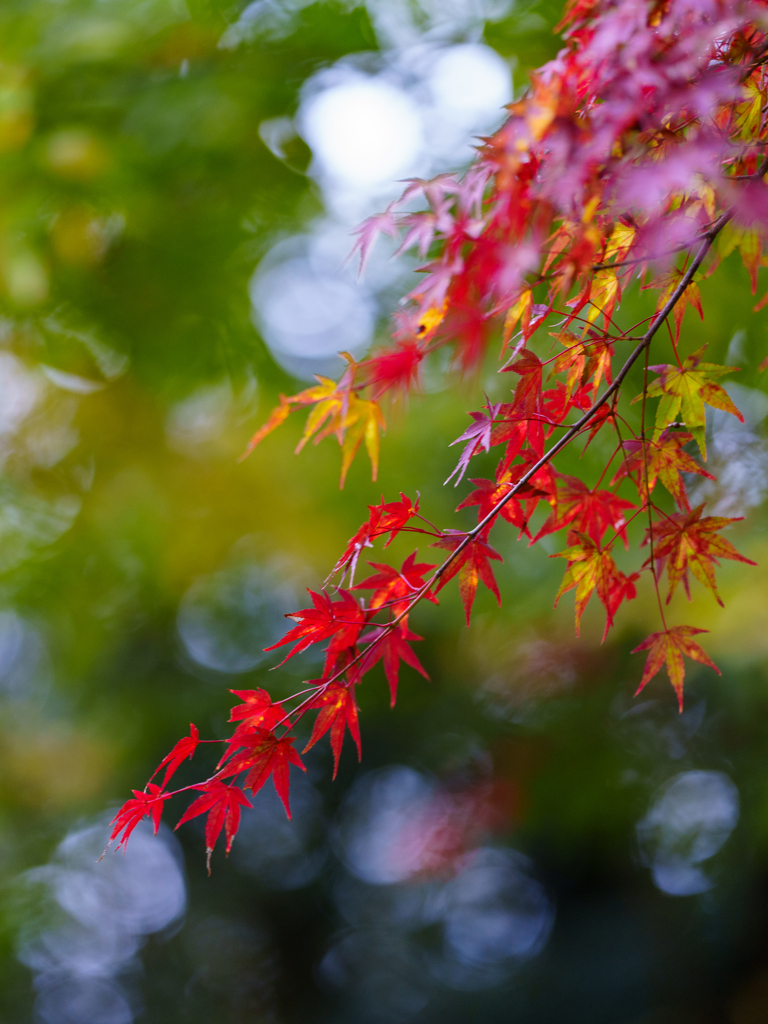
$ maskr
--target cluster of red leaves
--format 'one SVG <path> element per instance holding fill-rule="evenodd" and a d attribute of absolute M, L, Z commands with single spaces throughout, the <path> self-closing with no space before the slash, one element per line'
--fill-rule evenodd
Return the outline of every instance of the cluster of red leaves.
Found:
<path fill-rule="evenodd" d="M 382 398 L 394 399 L 420 384 L 423 364 L 438 348 L 450 346 L 455 369 L 476 367 L 495 336 L 513 385 L 510 401 L 487 401 L 455 443 L 464 447 L 450 479 L 458 486 L 475 459 L 501 448 L 493 478 L 479 477 L 457 509 L 477 507 L 478 525 L 467 531 L 434 528 L 409 498 L 372 506 L 310 606 L 288 616 L 296 623 L 272 649 L 293 644 L 285 660 L 315 644 L 325 644 L 322 674 L 294 697 L 276 704 L 265 691 L 235 691 L 243 700 L 229 720 L 238 723 L 214 772 L 206 782 L 169 792 L 168 781 L 200 742 L 195 726 L 161 763 L 163 780 L 135 793 L 115 817 L 112 839 L 123 845 L 140 820 L 148 816 L 157 830 L 166 800 L 189 789 L 201 791 L 178 824 L 205 812 L 208 857 L 223 829 L 229 851 L 243 807 L 270 777 L 289 814 L 289 767 L 304 768 L 291 733 L 309 712 L 317 712 L 305 751 L 329 733 L 335 776 L 347 729 L 361 754 L 356 688 L 380 660 L 395 703 L 401 662 L 427 676 L 410 644 L 420 639 L 408 626 L 410 611 L 457 576 L 468 625 L 480 581 L 501 601 L 491 563 L 502 559 L 490 543 L 491 529 L 507 522 L 532 543 L 566 529 L 566 572 L 555 600 L 575 589 L 576 631 L 593 592 L 606 610 L 606 635 L 623 603 L 635 599 L 643 573 L 657 593 L 661 627 L 635 649 L 649 651 L 638 693 L 665 664 L 682 709 L 685 657 L 716 668 L 693 638 L 704 630 L 667 623 L 659 580 L 667 572 L 668 604 L 680 582 L 690 598 L 689 570 L 719 601 L 714 572 L 721 558 L 749 563 L 720 532 L 735 521 L 692 510 L 683 474 L 712 477 L 695 458 L 706 460 L 706 405 L 742 418 L 718 379 L 735 369 L 703 361 L 703 348 L 684 356 L 679 348 L 685 309 L 704 316 L 697 279 L 705 257 L 714 256 L 710 269 L 737 247 L 755 288 L 768 226 L 768 159 L 768 4 L 760 0 L 568 0 L 565 47 L 533 76 L 527 96 L 510 106 L 508 120 L 483 145 L 467 174 L 410 181 L 400 199 L 360 227 L 357 248 L 364 263 L 379 233 L 401 238 L 400 253 L 416 247 L 423 261 L 421 282 L 401 311 L 393 343 L 358 364 L 347 353 L 344 373 L 281 400 L 247 446 L 250 452 L 297 407 L 310 409 L 297 451 L 332 434 L 342 448 L 341 484 L 363 441 L 376 477 Z M 373 561 L 374 575 L 354 584 L 360 553 L 387 536 L 386 548 L 401 531 L 421 534 L 446 555 L 437 568 L 410 555 L 399 568 Z M 588 446 L 599 433 L 613 450 L 598 481 L 589 481 L 555 470 L 554 455 L 583 434 Z M 657 296 L 654 309 L 639 325 L 619 327 L 621 296 L 633 278 Z M 631 523 L 640 516 L 650 557 L 626 574 L 614 559 L 615 546 L 629 548 Z M 642 355 L 647 363 L 638 416 L 623 399 L 629 370 Z M 650 342 L 665 323 L 672 361 L 650 365 Z M 614 353 L 628 342 L 640 342 L 618 369 Z M 656 401 L 653 425 L 646 417 Z"/>

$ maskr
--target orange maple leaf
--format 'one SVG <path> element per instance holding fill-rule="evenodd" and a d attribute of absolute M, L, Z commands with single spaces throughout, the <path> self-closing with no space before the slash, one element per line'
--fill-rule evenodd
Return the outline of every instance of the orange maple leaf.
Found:
<path fill-rule="evenodd" d="M 612 382 L 612 367 L 613 345 L 610 341 L 593 331 L 589 331 L 588 340 L 579 340 L 567 330 L 558 334 L 550 333 L 565 346 L 566 351 L 557 356 L 550 373 L 550 378 L 555 374 L 567 371 L 566 386 L 569 396 L 575 393 L 583 383 L 590 381 L 589 389 L 594 395 L 597 391 L 603 378 L 609 386 Z"/>
<path fill-rule="evenodd" d="M 693 435 L 685 431 L 673 432 L 666 428 L 656 441 L 629 440 L 622 443 L 627 454 L 613 481 L 635 474 L 637 487 L 644 507 L 659 479 L 675 500 L 679 508 L 690 512 L 690 506 L 682 473 L 696 473 L 714 481 L 713 476 L 702 468 L 684 449 L 684 445 L 693 440 Z"/>
<path fill-rule="evenodd" d="M 658 673 L 665 662 L 670 681 L 677 695 L 680 713 L 683 709 L 683 688 L 685 673 L 684 656 L 710 667 L 720 675 L 720 671 L 703 650 L 691 637 L 709 631 L 689 626 L 679 626 L 651 634 L 632 653 L 649 650 L 642 678 L 635 695 L 639 694 L 653 677 Z"/>
<path fill-rule="evenodd" d="M 373 481 L 377 477 L 379 450 L 379 429 L 385 429 L 386 424 L 377 401 L 360 399 L 352 388 L 359 364 L 347 353 L 339 353 L 347 360 L 348 366 L 338 382 L 321 375 L 315 375 L 319 383 L 292 396 L 280 395 L 279 404 L 270 414 L 266 423 L 253 435 L 241 459 L 246 458 L 262 440 L 285 421 L 294 406 L 299 407 L 313 405 L 296 449 L 297 455 L 312 437 L 315 444 L 331 434 L 335 435 L 342 449 L 342 464 L 340 482 L 342 489 L 349 468 L 360 445 L 364 441 L 371 463 Z"/>
<path fill-rule="evenodd" d="M 682 582 L 687 595 L 690 600 L 689 567 L 697 579 L 712 592 L 718 603 L 724 605 L 717 591 L 714 569 L 719 563 L 718 558 L 725 558 L 752 565 L 758 564 L 741 555 L 728 539 L 718 536 L 717 531 L 740 519 L 714 516 L 701 518 L 704 504 L 686 514 L 672 514 L 652 525 L 653 553 L 657 578 L 666 565 L 669 585 L 666 601 L 670 602 L 678 583 Z M 649 543 L 651 534 L 647 529 L 643 545 Z M 650 557 L 645 564 L 650 564 Z"/>
<path fill-rule="evenodd" d="M 596 545 L 600 543 L 607 529 L 614 529 L 628 548 L 625 511 L 636 507 L 633 503 L 605 489 L 591 489 L 577 477 L 556 473 L 563 484 L 556 484 L 554 509 L 531 542 L 534 543 L 542 537 L 570 525 L 574 531 L 589 535 Z"/>
<path fill-rule="evenodd" d="M 572 529 L 568 534 L 569 548 L 549 557 L 562 557 L 568 559 L 568 566 L 555 599 L 555 608 L 564 593 L 576 587 L 575 604 L 575 621 L 576 635 L 580 635 L 580 622 L 585 608 L 594 591 L 606 610 L 606 620 L 603 642 L 613 622 L 614 616 L 622 601 L 634 598 L 636 594 L 634 584 L 637 574 L 627 577 L 617 568 L 609 550 L 601 550 L 588 535 Z"/>

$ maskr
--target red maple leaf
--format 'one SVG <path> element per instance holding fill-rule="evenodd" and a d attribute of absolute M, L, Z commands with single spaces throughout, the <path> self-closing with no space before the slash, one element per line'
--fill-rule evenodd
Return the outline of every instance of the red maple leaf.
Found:
<path fill-rule="evenodd" d="M 340 588 L 338 592 L 341 599 L 335 602 L 325 593 L 319 594 L 309 590 L 314 607 L 285 615 L 298 623 L 278 642 L 264 649 L 268 651 L 295 641 L 295 646 L 280 664 L 284 664 L 288 659 L 313 644 L 331 637 L 331 642 L 326 650 L 325 675 L 330 674 L 340 654 L 346 649 L 354 645 L 366 621 L 366 614 L 348 591 Z"/>
<path fill-rule="evenodd" d="M 335 576 L 338 572 L 342 572 L 342 583 L 347 572 L 350 576 L 350 583 L 352 583 L 358 561 L 364 547 L 373 548 L 372 537 L 376 533 L 372 534 L 371 521 L 374 517 L 373 511 L 368 521 L 362 525 L 348 542 L 344 552 L 333 567 L 326 583 Z M 377 513 L 376 520 L 380 517 Z"/>
<path fill-rule="evenodd" d="M 397 341 L 394 347 L 381 350 L 368 359 L 359 364 L 359 370 L 366 371 L 367 381 L 372 388 L 373 396 L 376 400 L 387 391 L 400 391 L 407 393 L 411 387 L 419 383 L 421 365 L 426 353 L 419 343 L 411 339 L 403 339 Z"/>
<path fill-rule="evenodd" d="M 368 589 L 375 590 L 368 605 L 371 611 L 380 609 L 385 605 L 389 607 L 395 617 L 406 610 L 411 599 L 424 585 L 424 573 L 436 567 L 432 564 L 414 562 L 418 553 L 417 550 L 405 559 L 400 570 L 383 563 L 368 563 L 379 571 L 351 589 Z M 437 604 L 437 597 L 428 589 L 423 596 Z"/>
<path fill-rule="evenodd" d="M 280 703 L 273 703 L 268 691 L 262 689 L 255 690 L 230 690 L 245 702 L 231 709 L 229 722 L 239 722 L 219 763 L 223 763 L 230 754 L 240 747 L 248 743 L 252 737 L 254 728 L 272 730 L 286 720 L 286 712 Z"/>
<path fill-rule="evenodd" d="M 490 440 L 490 445 L 508 444 L 503 464 L 509 465 L 520 451 L 526 440 L 539 458 L 543 454 L 544 440 L 544 429 L 543 422 L 547 417 L 542 405 L 543 364 L 531 351 L 523 350 L 518 359 L 510 365 L 503 367 L 504 371 L 512 371 L 522 376 L 513 396 L 513 402 L 503 404 L 499 410 L 500 422 L 494 427 Z"/>
<path fill-rule="evenodd" d="M 685 674 L 684 655 L 712 668 L 720 675 L 720 671 L 698 644 L 690 638 L 695 635 L 709 631 L 689 626 L 678 626 L 659 632 L 653 633 L 634 649 L 632 654 L 645 650 L 649 651 L 641 681 L 635 694 L 636 697 L 659 671 L 665 662 L 670 681 L 677 695 L 680 713 L 683 709 L 683 687 Z"/>
<path fill-rule="evenodd" d="M 305 771 L 307 771 L 294 747 L 295 736 L 276 737 L 269 729 L 255 728 L 243 744 L 243 748 L 231 758 L 219 774 L 219 778 L 228 778 L 247 770 L 243 785 L 244 789 L 250 788 L 254 794 L 260 790 L 271 775 L 277 793 L 284 805 L 288 818 L 291 818 L 289 802 L 289 765 L 293 764 Z"/>
<path fill-rule="evenodd" d="M 599 545 L 607 529 L 614 529 L 627 548 L 625 510 L 637 508 L 633 503 L 607 490 L 590 488 L 576 477 L 556 474 L 563 483 L 557 486 L 555 507 L 531 543 L 546 535 L 568 526 L 591 537 L 595 544 Z"/>
<path fill-rule="evenodd" d="M 244 702 L 232 709 L 228 722 L 245 721 L 252 726 L 261 726 L 265 728 L 271 728 L 277 723 L 273 720 L 278 714 L 282 719 L 283 713 L 280 706 L 273 703 L 270 694 L 265 690 L 260 688 L 255 690 L 229 690 Z"/>
<path fill-rule="evenodd" d="M 162 793 L 161 787 L 150 782 L 147 787 L 147 792 L 133 790 L 134 797 L 125 802 L 110 823 L 113 827 L 109 840 L 110 844 L 122 833 L 116 848 L 125 847 L 134 829 L 144 817 L 150 817 L 153 823 L 155 835 L 159 828 L 164 801 L 169 798 L 170 794 Z"/>
<path fill-rule="evenodd" d="M 373 535 L 377 537 L 389 532 L 390 536 L 385 545 L 386 548 L 414 516 L 418 515 L 419 503 L 418 493 L 415 504 L 407 496 L 400 492 L 401 501 L 384 503 L 383 498 L 380 506 L 370 506 L 372 521 L 374 511 L 378 514 L 378 518 Z"/>
<path fill-rule="evenodd" d="M 618 609 L 623 601 L 634 600 L 637 596 L 636 583 L 640 576 L 638 572 L 632 573 L 628 576 L 618 569 L 615 575 L 611 575 L 608 581 L 606 600 L 603 602 L 606 610 L 606 626 L 603 637 L 604 641 Z"/>
<path fill-rule="evenodd" d="M 328 685 L 310 704 L 310 708 L 319 708 L 320 712 L 316 718 L 310 739 L 303 751 L 304 754 L 330 729 L 330 740 L 334 758 L 334 767 L 333 778 L 336 778 L 345 731 L 347 726 L 357 748 L 359 761 L 361 758 L 361 741 L 358 718 L 358 710 L 351 686 L 347 686 L 335 682 Z"/>
<path fill-rule="evenodd" d="M 253 807 L 239 787 L 225 784 L 217 778 L 194 788 L 202 791 L 202 795 L 189 806 L 175 828 L 177 829 L 184 823 L 201 814 L 208 812 L 205 830 L 207 871 L 211 874 L 211 856 L 216 842 L 224 827 L 226 839 L 226 855 L 230 852 L 233 840 L 240 825 L 241 807 Z"/>
<path fill-rule="evenodd" d="M 682 581 L 686 593 L 690 601 L 689 568 L 697 579 L 711 591 L 719 604 L 724 605 L 717 591 L 714 569 L 722 558 L 739 561 L 753 566 L 757 564 L 741 555 L 733 545 L 725 538 L 718 536 L 717 531 L 740 519 L 721 517 L 702 517 L 703 503 L 687 514 L 672 514 L 652 525 L 653 551 L 657 578 L 666 566 L 669 584 L 667 604 L 671 599 L 678 583 Z M 643 545 L 649 543 L 649 531 L 647 530 Z"/>
<path fill-rule="evenodd" d="M 469 413 L 474 422 L 456 439 L 449 446 L 457 444 L 463 441 L 467 442 L 458 463 L 445 482 L 446 484 L 458 473 L 454 486 L 458 486 L 465 472 L 471 458 L 477 453 L 490 450 L 491 440 L 495 419 L 501 408 L 501 404 L 492 405 L 489 401 L 486 406 L 487 412 L 474 411 Z"/>
<path fill-rule="evenodd" d="M 622 443 L 627 456 L 614 477 L 614 482 L 626 476 L 634 477 L 643 505 L 647 502 L 648 494 L 652 492 L 659 479 L 683 511 L 691 511 L 682 473 L 695 473 L 712 480 L 716 479 L 701 467 L 684 449 L 684 445 L 693 440 L 693 435 L 683 431 L 671 431 L 667 427 L 656 441 L 628 440 Z"/>
<path fill-rule="evenodd" d="M 589 329 L 588 340 L 578 339 L 567 330 L 550 336 L 557 338 L 567 349 L 555 359 L 550 375 L 567 371 L 566 385 L 568 393 L 572 394 L 588 381 L 588 391 L 595 395 L 603 378 L 609 386 L 612 382 L 612 371 L 611 362 L 613 354 L 613 342 L 608 338 Z"/>
<path fill-rule="evenodd" d="M 369 518 L 350 539 L 344 552 L 335 565 L 329 578 L 341 571 L 350 573 L 350 583 L 352 582 L 359 557 L 364 547 L 372 547 L 372 540 L 377 538 L 388 532 L 391 534 L 384 547 L 388 546 L 399 532 L 405 527 L 411 518 L 418 514 L 419 504 L 418 495 L 415 504 L 401 492 L 401 501 L 385 503 L 383 499 L 379 506 L 369 506 Z"/>
<path fill-rule="evenodd" d="M 166 770 L 162 785 L 164 788 L 175 772 L 186 758 L 192 758 L 199 743 L 199 732 L 195 725 L 190 722 L 190 735 L 183 737 L 176 743 L 171 751 L 161 762 L 153 774 L 153 779 L 165 766 Z"/>
<path fill-rule="evenodd" d="M 478 506 L 478 522 L 484 520 L 500 503 L 535 461 L 535 453 L 529 449 L 522 453 L 523 462 L 504 468 L 501 464 L 495 481 L 473 478 L 472 482 L 478 487 L 457 507 L 457 511 L 465 507 Z M 553 493 L 554 486 L 551 482 L 551 468 L 546 466 L 519 488 L 514 497 L 506 501 L 499 513 L 501 517 L 528 535 L 528 524 L 539 499 L 543 498 L 549 500 L 549 495 Z M 493 523 L 489 523 L 483 534 L 483 540 L 487 538 Z"/>
<path fill-rule="evenodd" d="M 378 626 L 361 638 L 362 642 L 372 642 L 364 652 L 361 667 L 361 675 L 369 670 L 381 659 L 390 690 L 390 706 L 394 707 L 397 695 L 400 661 L 404 662 L 420 673 L 424 678 L 430 679 L 409 643 L 423 639 L 408 629 L 403 620 L 393 628 Z"/>
<path fill-rule="evenodd" d="M 452 578 L 459 573 L 459 589 L 465 611 L 467 625 L 469 625 L 471 610 L 477 590 L 478 582 L 482 581 L 494 594 L 501 606 L 501 597 L 489 561 L 491 559 L 502 561 L 502 556 L 483 540 L 475 538 L 466 545 L 458 556 L 449 565 L 440 578 L 436 589 L 437 593 Z M 451 551 L 455 550 L 467 537 L 467 533 L 453 530 L 446 530 L 438 541 L 433 542 L 432 546 Z"/>

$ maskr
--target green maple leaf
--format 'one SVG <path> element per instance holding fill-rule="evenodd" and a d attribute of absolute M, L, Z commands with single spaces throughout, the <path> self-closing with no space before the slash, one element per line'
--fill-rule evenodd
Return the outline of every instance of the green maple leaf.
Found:
<path fill-rule="evenodd" d="M 682 367 L 665 364 L 649 366 L 659 377 L 649 385 L 647 392 L 649 398 L 659 397 L 653 440 L 657 442 L 670 423 L 682 420 L 697 442 L 703 459 L 706 460 L 705 418 L 705 404 L 736 416 L 743 423 L 743 417 L 723 388 L 714 379 L 735 371 L 739 368 L 701 362 L 704 346 L 684 360 Z M 639 400 L 640 395 L 632 401 Z"/>

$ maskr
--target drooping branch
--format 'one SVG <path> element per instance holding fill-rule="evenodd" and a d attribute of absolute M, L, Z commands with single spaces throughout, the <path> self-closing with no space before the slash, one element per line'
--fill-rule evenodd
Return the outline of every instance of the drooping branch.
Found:
<path fill-rule="evenodd" d="M 375 476 L 383 417 L 377 400 L 417 385 L 423 362 L 431 352 L 451 344 L 457 366 L 476 366 L 487 347 L 489 322 L 504 315 L 503 353 L 517 327 L 522 338 L 506 367 L 520 376 L 511 403 L 488 404 L 459 439 L 467 443 L 456 470 L 460 482 L 473 456 L 498 444 L 507 445 L 493 480 L 475 480 L 477 487 L 458 507 L 478 506 L 478 523 L 469 531 L 425 530 L 408 524 L 422 513 L 409 498 L 369 507 L 369 517 L 353 537 L 311 606 L 289 615 L 296 624 L 276 646 L 293 643 L 288 657 L 327 641 L 321 676 L 293 696 L 274 702 L 265 690 L 233 691 L 243 700 L 229 720 L 238 723 L 214 774 L 200 784 L 167 791 L 169 778 L 201 742 L 195 729 L 166 757 L 162 787 L 151 781 L 116 816 L 112 838 L 123 843 L 143 816 L 158 824 L 166 800 L 193 787 L 202 792 L 181 820 L 207 812 L 206 843 L 209 855 L 222 828 L 230 848 L 248 787 L 255 793 L 271 775 L 288 814 L 289 764 L 304 768 L 289 731 L 311 710 L 318 711 L 307 748 L 329 733 L 336 769 L 347 729 L 361 754 L 355 687 L 382 660 L 394 705 L 401 662 L 426 675 L 412 647 L 409 613 L 457 575 L 468 624 L 479 581 L 502 600 L 489 561 L 502 559 L 487 542 L 492 527 L 503 519 L 530 537 L 529 521 L 540 500 L 553 509 L 532 541 L 567 528 L 566 571 L 556 599 L 575 587 L 576 630 L 593 591 L 606 609 L 606 635 L 621 604 L 637 596 L 634 583 L 646 568 L 654 575 L 662 627 L 636 648 L 649 652 L 638 691 L 665 665 L 681 706 L 685 657 L 716 668 L 693 638 L 703 630 L 666 622 L 659 586 L 659 573 L 668 572 L 669 600 L 680 581 L 688 593 L 688 570 L 718 598 L 714 573 L 719 557 L 748 562 L 719 532 L 735 520 L 691 510 L 683 473 L 712 477 L 683 448 L 695 440 L 705 460 L 705 403 L 741 417 L 717 378 L 733 369 L 702 362 L 702 349 L 682 359 L 678 345 L 686 305 L 703 314 L 695 277 L 722 230 L 735 218 L 721 255 L 738 245 L 754 289 L 768 220 L 768 191 L 765 187 L 768 86 L 760 67 L 768 42 L 752 11 L 733 0 L 712 0 L 706 10 L 673 0 L 664 6 L 571 0 L 564 23 L 570 23 L 563 52 L 533 77 L 530 93 L 511 107 L 509 119 L 481 150 L 475 165 L 461 181 L 450 175 L 408 183 L 400 203 L 422 193 L 429 209 L 401 212 L 397 202 L 361 227 L 358 247 L 364 263 L 377 233 L 405 234 L 400 252 L 414 245 L 433 256 L 401 317 L 395 343 L 357 364 L 350 355 L 340 381 L 327 379 L 281 401 L 247 447 L 249 452 L 297 408 L 311 409 L 297 451 L 309 441 L 335 435 L 342 449 L 342 483 L 358 448 L 365 443 Z M 622 333 L 614 320 L 626 271 L 696 250 L 690 264 L 642 285 L 663 290 L 656 313 Z M 355 586 L 353 573 L 363 550 L 389 534 L 386 546 L 402 531 L 426 534 L 447 553 L 438 567 L 407 558 L 400 569 L 372 562 L 377 573 Z M 590 439 L 610 421 L 618 441 L 595 486 L 554 471 L 553 459 L 589 427 Z M 610 551 L 619 539 L 628 547 L 628 526 L 646 510 L 651 557 L 629 576 L 618 570 Z M 645 357 L 640 433 L 623 436 L 617 400 L 629 373 Z M 572 307 L 557 336 L 566 351 L 543 363 L 526 343 L 561 304 Z M 677 365 L 648 365 L 651 342 L 666 323 Z M 620 340 L 637 343 L 612 379 L 613 344 Z M 650 496 L 659 480 L 680 512 L 665 512 Z M 641 498 L 639 507 L 616 493 L 621 480 L 632 479 Z M 652 436 L 648 436 L 646 405 L 659 398 Z M 533 288 L 549 288 L 546 305 L 534 303 Z M 608 483 L 608 469 L 619 452 L 622 464 Z M 631 34 L 634 48 L 630 67 L 623 46 Z M 581 340 L 568 331 L 572 323 L 584 327 Z M 368 603 L 350 591 L 374 590 Z M 544 391 L 545 367 L 556 385 Z M 339 571 L 334 597 L 325 589 Z M 555 428 L 564 433 L 546 449 Z"/>

